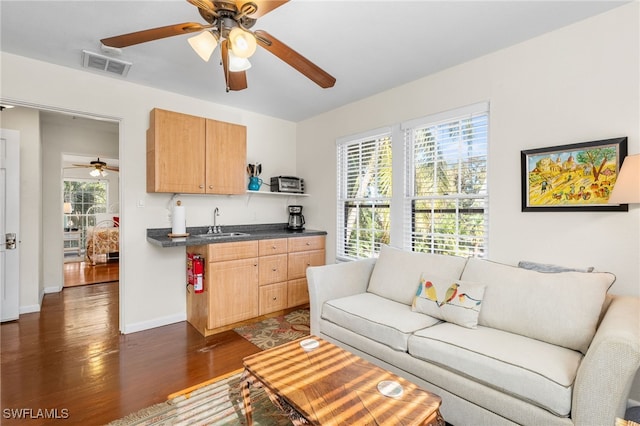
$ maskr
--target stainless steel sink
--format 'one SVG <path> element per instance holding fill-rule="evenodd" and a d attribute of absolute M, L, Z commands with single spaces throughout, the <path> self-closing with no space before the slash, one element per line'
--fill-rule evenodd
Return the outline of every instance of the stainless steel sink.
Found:
<path fill-rule="evenodd" d="M 194 238 L 204 239 L 208 240 L 213 239 L 218 239 L 238 237 L 250 235 L 248 233 L 236 232 L 224 232 L 222 233 L 208 233 L 193 235 Z"/>

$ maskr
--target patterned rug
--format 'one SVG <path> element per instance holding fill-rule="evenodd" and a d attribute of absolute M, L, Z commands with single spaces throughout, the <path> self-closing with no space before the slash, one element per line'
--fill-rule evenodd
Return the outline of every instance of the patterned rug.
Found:
<path fill-rule="evenodd" d="M 266 319 L 256 323 L 236 328 L 233 330 L 263 350 L 275 347 L 293 340 L 306 336 L 310 334 L 310 322 L 308 309 L 300 309 L 285 315 Z"/>
<path fill-rule="evenodd" d="M 239 370 L 229 375 L 214 379 L 176 393 L 169 396 L 167 401 L 147 408 L 110 423 L 108 426 L 133 426 L 202 425 L 246 425 L 245 412 L 241 394 L 240 381 L 241 372 Z M 261 426 L 287 426 L 292 424 L 283 412 L 279 411 L 269 399 L 263 389 L 252 389 L 250 395 L 253 417 L 253 424 Z"/>

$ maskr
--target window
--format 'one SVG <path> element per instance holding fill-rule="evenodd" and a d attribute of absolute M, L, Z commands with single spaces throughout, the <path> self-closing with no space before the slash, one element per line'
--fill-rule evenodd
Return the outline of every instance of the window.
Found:
<path fill-rule="evenodd" d="M 337 257 L 343 259 L 352 259 L 372 257 L 380 250 L 381 244 L 390 244 L 390 211 L 392 191 L 391 136 L 390 129 L 382 129 L 368 134 L 339 140 L 337 150 L 338 179 L 337 210 Z"/>
<path fill-rule="evenodd" d="M 405 148 L 405 184 L 403 246 L 408 250 L 452 255 L 484 257 L 487 247 L 488 201 L 487 176 L 488 115 L 488 104 L 479 104 L 441 115 L 413 121 L 403 124 Z"/>
<path fill-rule="evenodd" d="M 65 203 L 70 203 L 70 211 L 65 212 L 63 227 L 67 230 L 76 230 L 81 231 L 81 242 L 80 247 L 85 248 L 86 231 L 86 227 L 95 226 L 95 213 L 107 213 L 107 206 L 108 182 L 104 181 L 85 179 L 77 179 L 75 180 L 65 179 L 63 183 L 63 194 Z"/>

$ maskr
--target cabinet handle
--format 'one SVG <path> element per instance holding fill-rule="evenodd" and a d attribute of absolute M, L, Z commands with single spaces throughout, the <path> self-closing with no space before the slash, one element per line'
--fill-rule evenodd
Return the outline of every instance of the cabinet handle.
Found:
<path fill-rule="evenodd" d="M 274 296 L 272 300 L 275 301 L 277 300 L 277 297 Z"/>
<path fill-rule="evenodd" d="M 255 262 L 253 266 L 256 267 L 259 265 L 256 263 Z"/>
<path fill-rule="evenodd" d="M 204 188 L 204 185 L 200 184 L 202 185 L 199 185 L 199 188 L 202 189 Z"/>
<path fill-rule="evenodd" d="M 307 242 L 306 245 L 309 246 L 312 244 L 309 242 Z"/>
<path fill-rule="evenodd" d="M 211 185 L 209 185 L 209 189 L 212 189 L 214 187 Z"/>
<path fill-rule="evenodd" d="M 273 273 L 274 272 L 277 271 L 277 268 L 272 268 Z"/>
<path fill-rule="evenodd" d="M 307 266 L 311 266 L 310 263 L 307 263 Z"/>
<path fill-rule="evenodd" d="M 275 244 L 274 246 L 273 244 L 272 249 L 274 249 L 275 251 L 276 247 Z"/>

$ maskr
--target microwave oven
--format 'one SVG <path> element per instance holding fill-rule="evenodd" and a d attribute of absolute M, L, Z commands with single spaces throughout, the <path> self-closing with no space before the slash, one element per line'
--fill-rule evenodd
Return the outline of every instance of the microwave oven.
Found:
<path fill-rule="evenodd" d="M 271 177 L 270 186 L 270 191 L 273 192 L 296 193 L 304 193 L 304 179 L 298 177 L 288 176 L 279 176 L 275 177 Z"/>

